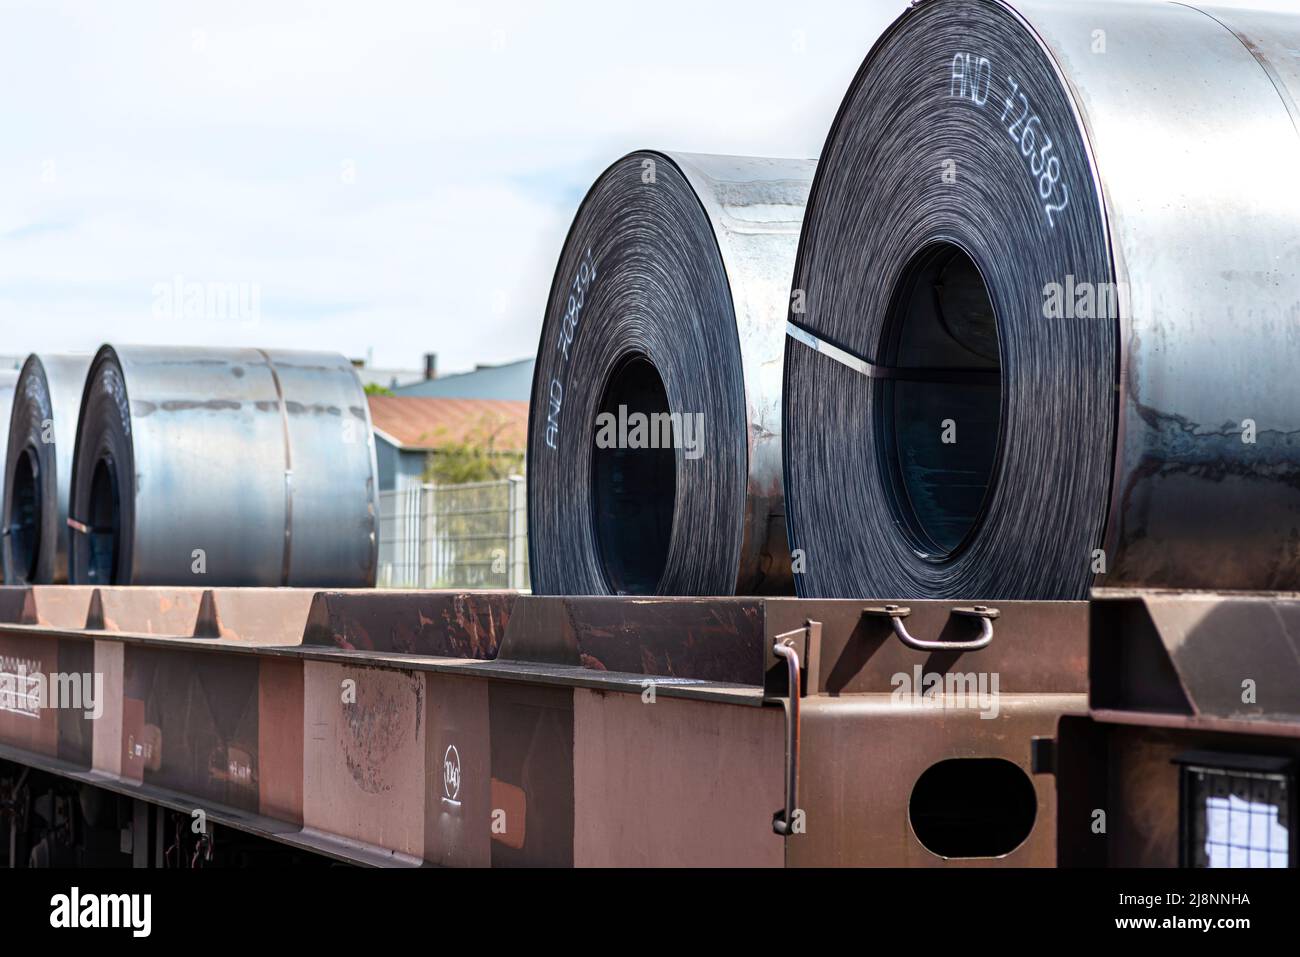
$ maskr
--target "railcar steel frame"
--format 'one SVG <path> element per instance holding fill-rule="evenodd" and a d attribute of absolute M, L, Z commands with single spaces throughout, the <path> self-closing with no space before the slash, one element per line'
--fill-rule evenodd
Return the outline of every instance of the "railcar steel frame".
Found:
<path fill-rule="evenodd" d="M 893 616 L 865 613 L 879 603 L 785 598 L 558 598 L 492 593 L 36 586 L 0 589 L 0 657 L 7 673 L 103 676 L 98 718 L 71 706 L 0 710 L 0 758 L 183 812 L 319 854 L 370 865 L 1054 865 L 1057 857 L 1056 784 L 1040 756 L 1062 716 L 1085 715 L 1086 602 L 1002 602 L 993 641 L 975 650 L 918 650 L 897 639 Z M 920 843 L 908 808 L 919 777 L 940 762 L 963 759 L 1006 761 L 1032 790 L 1027 836 L 992 856 L 946 857 Z M 969 644 L 986 621 L 949 602 L 912 602 L 906 628 L 912 636 Z M 943 677 L 995 675 L 996 713 L 982 712 Z M 902 684 L 939 675 L 938 690 L 902 694 Z M 798 658 L 801 688 L 791 700 L 788 658 Z"/>

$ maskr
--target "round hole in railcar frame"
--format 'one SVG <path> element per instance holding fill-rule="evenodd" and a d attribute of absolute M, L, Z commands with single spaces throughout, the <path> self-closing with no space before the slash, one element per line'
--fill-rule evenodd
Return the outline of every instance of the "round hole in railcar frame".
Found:
<path fill-rule="evenodd" d="M 1007 855 L 1022 845 L 1032 832 L 1037 816 L 1037 795 L 1032 782 L 1023 769 L 1008 760 L 991 758 L 958 758 L 944 760 L 930 766 L 915 781 L 909 802 L 909 819 L 914 836 L 928 851 L 944 858 L 995 858 Z"/>

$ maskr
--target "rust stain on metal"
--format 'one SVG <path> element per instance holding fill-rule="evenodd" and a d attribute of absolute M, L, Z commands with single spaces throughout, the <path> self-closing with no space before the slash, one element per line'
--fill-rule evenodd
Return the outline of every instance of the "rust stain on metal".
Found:
<path fill-rule="evenodd" d="M 357 650 L 490 660 L 497 655 L 517 594 L 509 592 L 469 593 L 447 592 L 405 592 L 387 593 L 361 590 L 346 592 L 325 592 L 317 596 L 309 615 L 303 643 Z"/>
<path fill-rule="evenodd" d="M 344 707 L 344 720 L 340 725 L 338 744 L 343 752 L 347 769 L 357 786 L 366 793 L 377 794 L 389 790 L 391 785 L 384 777 L 384 771 L 392 755 L 401 751 L 411 737 L 420 737 L 424 711 L 424 681 L 420 674 L 406 674 L 405 686 L 396 693 L 381 691 L 374 697 L 366 691 L 364 681 L 358 683 L 358 698 L 355 704 Z"/>

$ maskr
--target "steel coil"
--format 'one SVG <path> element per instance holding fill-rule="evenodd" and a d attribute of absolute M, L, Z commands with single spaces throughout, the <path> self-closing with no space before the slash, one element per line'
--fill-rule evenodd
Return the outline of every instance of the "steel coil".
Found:
<path fill-rule="evenodd" d="M 644 152 L 627 155 L 601 174 L 582 203 L 562 250 L 546 309 L 532 391 L 527 468 L 531 574 L 534 591 L 545 594 L 771 594 L 792 592 L 781 479 L 780 395 L 785 313 L 798 232 L 814 164 L 808 161 Z"/>
<path fill-rule="evenodd" d="M 786 485 L 799 594 L 834 597 L 998 599 L 1082 599 L 1093 583 L 1235 589 L 1300 588 L 1300 196 L 1288 172 L 1300 167 L 1296 17 L 1196 9 L 1186 4 L 927 0 L 906 11 L 873 47 L 852 84 L 826 142 L 809 204 L 793 285 L 804 293 L 804 308 L 790 310 L 785 375 Z"/>
<path fill-rule="evenodd" d="M 77 422 L 90 355 L 32 355 L 24 363 L 17 384 L 8 439 L 3 491 L 4 558 L 8 581 L 13 584 L 62 583 L 68 582 L 68 501 Z"/>
<path fill-rule="evenodd" d="M 0 423 L 9 423 L 19 373 L 18 369 L 0 369 Z M 9 564 L 2 558 L 2 550 L 0 550 L 0 576 L 6 584 L 11 582 Z"/>
<path fill-rule="evenodd" d="M 91 364 L 82 401 L 71 485 L 71 580 L 83 584 L 173 584 L 365 587 L 375 583 L 377 501 L 375 451 L 366 397 L 352 365 L 338 354 L 273 350 L 103 346 Z"/>

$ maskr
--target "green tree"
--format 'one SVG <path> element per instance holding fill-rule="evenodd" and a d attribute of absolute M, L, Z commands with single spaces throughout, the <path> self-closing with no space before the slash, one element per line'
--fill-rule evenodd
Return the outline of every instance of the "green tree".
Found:
<path fill-rule="evenodd" d="M 423 480 L 441 485 L 447 485 L 503 479 L 522 472 L 524 465 L 524 454 L 516 449 L 502 447 L 503 438 L 512 428 L 512 423 L 503 417 L 486 414 L 457 442 L 434 442 L 438 449 L 428 454 Z M 445 429 L 435 433 L 435 439 L 445 434 Z"/>
<path fill-rule="evenodd" d="M 433 587 L 474 588 L 504 588 L 508 582 L 507 549 L 509 538 L 509 488 L 504 484 L 475 488 L 456 488 L 467 483 L 490 482 L 522 473 L 525 455 L 513 447 L 502 447 L 507 435 L 514 431 L 514 424 L 504 417 L 485 415 L 456 442 L 434 442 L 438 450 L 429 453 L 423 479 L 434 484 L 436 536 L 442 568 Z"/>

